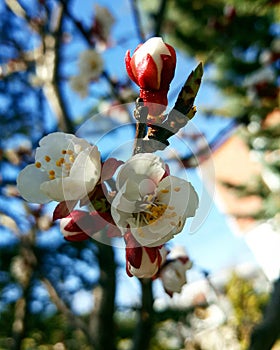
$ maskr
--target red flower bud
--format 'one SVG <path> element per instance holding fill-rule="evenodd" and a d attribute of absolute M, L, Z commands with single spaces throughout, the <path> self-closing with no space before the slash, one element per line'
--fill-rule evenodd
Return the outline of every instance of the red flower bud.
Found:
<path fill-rule="evenodd" d="M 130 51 L 127 51 L 125 59 L 127 72 L 129 76 L 140 88 L 140 97 L 144 99 L 144 103 L 149 109 L 149 114 L 152 116 L 158 116 L 164 111 L 167 104 L 167 95 L 170 83 L 174 76 L 176 64 L 176 54 L 173 47 L 163 42 L 163 40 L 159 37 L 154 37 L 137 47 L 132 57 L 130 57 Z"/>
<path fill-rule="evenodd" d="M 77 210 L 73 210 L 69 215 L 64 218 L 60 219 L 60 229 L 66 240 L 76 242 L 83 241 L 90 238 L 93 234 L 98 232 L 102 230 L 108 223 L 105 217 L 103 217 L 96 212 L 90 213 L 83 211 Z"/>
<path fill-rule="evenodd" d="M 167 253 L 163 245 L 156 247 L 147 247 L 139 246 L 139 244 L 130 232 L 125 233 L 126 251 L 126 270 L 129 277 L 135 276 L 139 278 L 150 278 L 156 275 L 160 267 L 165 260 Z"/>

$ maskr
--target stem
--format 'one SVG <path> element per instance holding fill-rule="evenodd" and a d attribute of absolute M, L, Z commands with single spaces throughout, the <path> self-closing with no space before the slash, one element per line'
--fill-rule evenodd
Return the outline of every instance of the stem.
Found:
<path fill-rule="evenodd" d="M 148 108 L 144 107 L 143 100 L 139 97 L 136 101 L 136 107 L 134 111 L 134 116 L 137 122 L 136 124 L 136 128 L 135 141 L 134 150 L 133 154 L 143 153 L 143 140 L 146 134 L 147 125 L 146 127 L 146 125 L 148 113 Z"/>
<path fill-rule="evenodd" d="M 142 349 L 149 350 L 150 342 L 153 330 L 154 316 L 153 303 L 154 301 L 152 287 L 152 279 L 139 279 L 141 284 L 142 298 L 142 305 L 138 315 L 138 320 L 134 335 L 134 342 L 132 350 L 144 350 Z"/>

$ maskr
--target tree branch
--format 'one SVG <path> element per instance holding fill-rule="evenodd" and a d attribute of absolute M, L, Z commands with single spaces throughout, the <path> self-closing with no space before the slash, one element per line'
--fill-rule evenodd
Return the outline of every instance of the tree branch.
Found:
<path fill-rule="evenodd" d="M 142 349 L 149 350 L 150 341 L 152 336 L 154 320 L 154 316 L 153 303 L 154 301 L 152 287 L 152 279 L 139 279 L 141 284 L 142 298 L 142 304 L 138 314 L 138 321 L 135 329 L 133 346 L 132 350 L 144 350 Z"/>
<path fill-rule="evenodd" d="M 115 339 L 115 327 L 114 322 L 115 302 L 116 280 L 116 266 L 114 258 L 114 252 L 113 247 L 109 244 L 105 244 L 97 242 L 95 243 L 98 248 L 98 252 L 97 257 L 99 262 L 100 272 L 99 286 L 94 290 L 95 302 L 95 309 L 91 316 L 90 328 L 95 340 L 96 345 L 95 350 L 116 350 Z"/>
<path fill-rule="evenodd" d="M 156 16 L 155 33 L 154 35 L 156 36 L 160 36 L 161 32 L 162 24 L 164 19 L 166 7 L 167 7 L 167 0 L 161 0 L 161 4 L 160 4 L 158 12 Z"/>
<path fill-rule="evenodd" d="M 93 337 L 89 331 L 89 329 L 86 323 L 72 312 L 63 301 L 61 297 L 58 294 L 55 288 L 52 283 L 48 278 L 44 277 L 41 280 L 42 282 L 45 286 L 49 294 L 51 299 L 54 303 L 59 311 L 64 315 L 65 315 L 69 322 L 75 330 L 75 328 L 77 328 L 82 330 L 83 332 L 87 337 L 91 344 L 91 345 L 95 346 L 95 341 Z"/>

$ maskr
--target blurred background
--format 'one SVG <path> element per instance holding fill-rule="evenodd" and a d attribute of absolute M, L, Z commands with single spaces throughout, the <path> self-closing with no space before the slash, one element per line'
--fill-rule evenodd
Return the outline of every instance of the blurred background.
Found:
<path fill-rule="evenodd" d="M 229 350 L 254 350 L 279 349 L 280 320 L 280 230 L 280 138 L 279 80 L 280 60 L 280 0 L 159 0 L 120 0 L 117 5 L 111 1 L 43 0 L 3 0 L 0 4 L 0 119 L 0 349 L 36 350 L 93 349 L 111 350 L 142 349 L 177 350 L 182 349 Z M 195 102 L 197 114 L 170 142 L 168 149 L 159 153 L 170 165 L 173 174 L 190 180 L 199 194 L 200 206 L 197 215 L 171 243 L 169 247 L 184 246 L 193 262 L 193 268 L 187 273 L 188 281 L 181 293 L 170 298 L 157 280 L 153 282 L 151 309 L 153 315 L 149 334 L 138 318 L 146 309 L 143 287 L 136 278 L 126 276 L 124 249 L 103 245 L 93 240 L 73 244 L 64 240 L 57 223 L 51 220 L 55 203 L 37 205 L 24 202 L 16 189 L 16 179 L 19 171 L 34 160 L 34 151 L 42 137 L 57 130 L 74 133 L 98 145 L 104 160 L 111 156 L 125 160 L 131 155 L 134 135 L 133 108 L 139 89 L 128 79 L 123 59 L 127 52 L 152 36 L 160 36 L 176 49 L 178 61 L 169 96 L 169 109 L 173 105 L 181 88 L 191 71 L 202 61 L 204 68 L 202 84 Z M 81 54 L 89 49 L 94 50 L 101 63 L 99 73 L 87 80 L 82 74 Z"/>

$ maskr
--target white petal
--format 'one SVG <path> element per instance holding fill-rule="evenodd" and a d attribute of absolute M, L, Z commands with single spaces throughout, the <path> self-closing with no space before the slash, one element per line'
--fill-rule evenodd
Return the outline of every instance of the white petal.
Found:
<path fill-rule="evenodd" d="M 19 174 L 17 180 L 17 186 L 19 191 L 21 195 L 26 201 L 36 203 L 43 204 L 51 201 L 51 198 L 46 195 L 45 193 L 41 192 L 40 187 L 43 182 L 49 179 L 47 173 L 39 169 L 33 164 L 24 168 Z"/>
<path fill-rule="evenodd" d="M 180 217 L 183 222 L 188 217 L 194 217 L 195 213 L 198 206 L 198 198 L 197 194 L 192 185 L 188 182 L 180 178 L 173 176 L 168 176 L 159 183 L 157 192 L 159 200 L 167 204 L 170 211 L 176 213 L 178 217 Z M 183 224 L 181 228 L 183 228 Z M 168 193 L 165 192 L 168 191 Z"/>
<path fill-rule="evenodd" d="M 112 202 L 111 207 L 114 207 L 117 211 L 121 211 L 130 215 L 135 212 L 135 201 L 131 201 L 126 198 L 122 191 L 119 191 L 114 198 Z"/>
<path fill-rule="evenodd" d="M 80 152 L 77 157 L 70 171 L 69 176 L 73 179 L 79 180 L 86 183 L 87 182 L 92 183 L 92 189 L 94 188 L 100 177 L 101 169 L 100 154 L 97 147 L 88 147 L 88 148 Z"/>
<path fill-rule="evenodd" d="M 187 268 L 179 260 L 175 260 L 175 261 L 168 263 L 161 271 L 160 276 L 162 280 L 165 289 L 169 291 L 174 292 L 180 293 L 183 286 L 183 285 L 187 283 L 186 274 L 186 272 Z"/>
<path fill-rule="evenodd" d="M 165 173 L 165 165 L 163 161 L 159 157 L 149 153 L 142 153 L 133 156 L 121 167 L 117 179 L 117 188 L 120 189 L 124 184 L 127 179 L 130 178 L 139 183 L 144 179 L 149 179 L 153 181 L 153 182 L 157 184 Z"/>
<path fill-rule="evenodd" d="M 54 200 L 59 202 L 63 201 L 72 200 L 78 200 L 84 198 L 89 192 L 89 188 L 91 188 L 91 183 L 83 182 L 75 179 L 71 179 L 69 176 L 64 178 L 59 178 L 49 181 L 47 181 L 41 184 L 41 191 Z"/>

